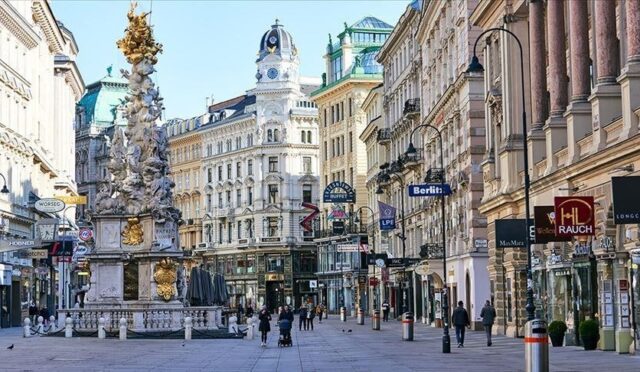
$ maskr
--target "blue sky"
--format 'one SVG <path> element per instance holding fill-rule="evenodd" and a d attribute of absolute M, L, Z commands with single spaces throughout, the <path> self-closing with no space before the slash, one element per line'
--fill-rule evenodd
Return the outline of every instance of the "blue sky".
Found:
<path fill-rule="evenodd" d="M 328 39 L 328 32 L 335 36 L 344 29 L 343 22 L 351 24 L 365 16 L 375 16 L 390 24 L 394 25 L 409 3 L 409 0 L 357 0 L 353 1 L 331 0 L 316 1 L 300 0 L 280 1 L 258 0 L 213 1 L 167 0 L 138 0 L 138 9 L 146 11 L 152 8 L 151 22 L 154 26 L 157 41 L 164 45 L 164 53 L 160 55 L 155 78 L 165 99 L 166 117 L 190 117 L 204 112 L 206 97 L 211 96 L 218 102 L 242 94 L 255 84 L 255 61 L 261 36 L 277 18 L 292 35 L 299 51 L 302 75 L 319 77 L 324 70 L 323 56 Z M 129 7 L 129 0 L 55 0 L 50 3 L 56 16 L 73 32 L 80 49 L 78 63 L 86 85 L 106 76 L 106 67 L 113 63 L 114 71 L 129 67 L 114 43 L 122 36 L 126 25 L 126 13 Z"/>

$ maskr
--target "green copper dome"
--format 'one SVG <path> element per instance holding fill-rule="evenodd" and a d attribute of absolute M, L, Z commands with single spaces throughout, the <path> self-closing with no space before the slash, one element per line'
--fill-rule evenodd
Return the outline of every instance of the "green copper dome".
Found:
<path fill-rule="evenodd" d="M 110 70 L 108 70 L 109 74 L 100 80 L 89 85 L 85 94 L 77 104 L 84 109 L 84 122 L 88 124 L 92 124 L 108 126 L 113 124 L 116 117 L 116 112 L 115 108 L 123 102 L 128 91 L 128 82 L 125 78 L 119 77 L 114 77 L 110 75 Z"/>

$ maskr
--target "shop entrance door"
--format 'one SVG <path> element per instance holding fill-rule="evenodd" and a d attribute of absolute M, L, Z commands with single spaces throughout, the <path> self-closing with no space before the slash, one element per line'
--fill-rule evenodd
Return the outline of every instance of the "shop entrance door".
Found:
<path fill-rule="evenodd" d="M 277 281 L 270 281 L 266 283 L 266 303 L 268 311 L 276 313 L 279 306 L 284 306 L 283 282 Z"/>

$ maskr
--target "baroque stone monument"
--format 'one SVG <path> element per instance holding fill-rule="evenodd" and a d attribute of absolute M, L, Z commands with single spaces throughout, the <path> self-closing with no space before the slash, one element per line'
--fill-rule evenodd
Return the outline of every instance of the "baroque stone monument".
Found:
<path fill-rule="evenodd" d="M 179 211 L 172 206 L 172 190 L 174 184 L 167 175 L 168 171 L 167 148 L 168 143 L 165 129 L 155 124 L 162 111 L 162 99 L 151 77 L 162 46 L 154 40 L 152 27 L 147 22 L 148 13 L 135 15 L 136 2 L 132 2 L 131 8 L 127 15 L 128 25 L 123 38 L 116 43 L 131 65 L 131 72 L 120 70 L 129 81 L 129 92 L 125 104 L 126 131 L 116 130 L 110 148 L 110 160 L 108 166 L 112 176 L 104 182 L 89 217 L 95 229 L 95 246 L 89 255 L 91 275 L 90 287 L 85 300 L 86 308 L 179 308 L 183 306 L 176 296 L 177 259 L 183 255 L 179 248 L 178 231 Z"/>

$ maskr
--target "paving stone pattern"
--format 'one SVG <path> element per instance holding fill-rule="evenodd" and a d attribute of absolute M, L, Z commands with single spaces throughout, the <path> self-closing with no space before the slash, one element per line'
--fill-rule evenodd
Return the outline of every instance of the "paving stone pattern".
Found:
<path fill-rule="evenodd" d="M 334 314 L 320 324 L 315 318 L 315 331 L 297 331 L 297 318 L 292 335 L 294 346 L 290 348 L 277 348 L 277 328 L 273 326 L 267 348 L 261 348 L 259 335 L 253 341 L 224 339 L 212 340 L 133 340 L 121 341 L 116 339 L 78 338 L 71 339 L 44 337 L 22 338 L 20 328 L 0 329 L 0 371 L 236 371 L 306 371 L 336 372 L 345 371 L 386 371 L 393 372 L 416 371 L 524 371 L 524 345 L 522 339 L 494 336 L 493 347 L 487 347 L 483 332 L 468 331 L 464 349 L 456 348 L 455 333 L 451 331 L 452 353 L 446 355 L 441 353 L 442 330 L 416 324 L 414 342 L 402 341 L 400 323 L 396 321 L 382 323 L 382 331 L 372 331 L 368 318 L 364 325 L 358 325 L 352 317 L 344 324 Z M 607 372 L 640 371 L 640 356 L 620 355 L 613 352 L 585 351 L 578 347 L 550 348 L 551 371 L 590 371 Z M 5 348 L 12 344 L 16 345 L 12 351 Z"/>

